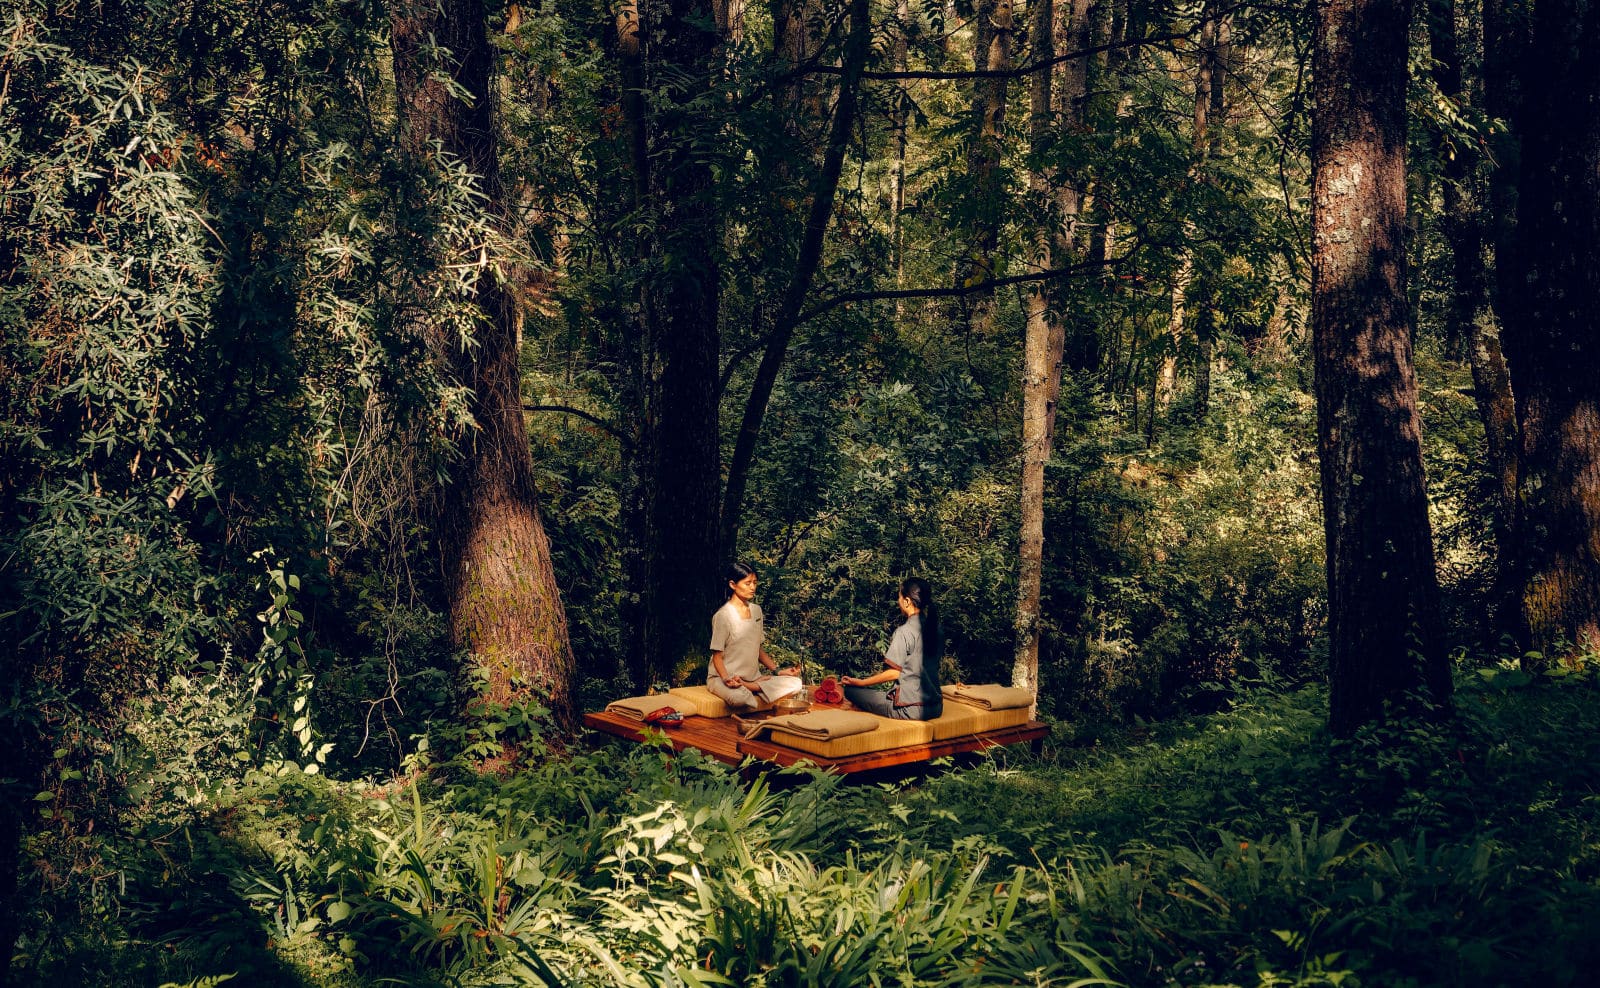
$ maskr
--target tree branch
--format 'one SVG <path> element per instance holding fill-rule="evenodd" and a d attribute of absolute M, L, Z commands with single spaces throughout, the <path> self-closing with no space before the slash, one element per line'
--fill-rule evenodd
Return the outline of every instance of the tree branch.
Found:
<path fill-rule="evenodd" d="M 1065 62 L 1121 48 L 1134 47 L 1186 39 L 1193 34 L 1194 30 L 1163 35 L 1146 36 L 1088 47 L 1008 69 L 941 71 L 925 70 L 875 71 L 863 72 L 863 78 L 873 80 L 952 80 L 1017 79 L 1048 69 Z M 830 67 L 818 67 L 817 72 L 828 73 L 838 71 Z"/>
<path fill-rule="evenodd" d="M 577 416 L 594 425 L 614 438 L 627 450 L 633 450 L 633 441 L 615 425 L 593 414 L 571 406 L 547 404 L 523 405 L 523 412 L 553 412 Z"/>
<path fill-rule="evenodd" d="M 746 481 L 769 400 L 795 328 L 802 323 L 801 312 L 821 261 L 825 237 L 832 214 L 850 135 L 858 111 L 861 79 L 871 48 L 870 0 L 850 0 L 850 27 L 842 59 L 840 86 L 823 161 L 810 186 L 810 206 L 792 276 L 781 301 L 747 400 L 729 468 L 721 515 L 721 540 L 726 554 L 735 548 Z"/>
<path fill-rule="evenodd" d="M 855 302 L 915 298 L 956 297 L 1018 284 L 1070 276 L 1091 269 L 1117 267 L 1130 257 L 1137 246 L 1119 257 L 1093 261 L 1085 261 L 1063 267 L 985 280 L 961 286 L 848 293 L 837 296 L 801 314 L 797 322 L 804 323 L 841 306 Z"/>
<path fill-rule="evenodd" d="M 871 80 L 949 80 L 1016 79 L 1049 69 L 1061 63 L 1113 50 L 1185 40 L 1194 36 L 1202 27 L 1198 22 L 1194 27 L 1186 31 L 1157 35 L 1144 36 L 1077 49 L 1022 66 L 999 70 L 945 71 L 919 70 L 885 71 L 864 71 L 860 78 Z M 1241 0 L 1211 16 L 1220 17 L 1244 8 L 1260 5 L 1258 0 Z M 833 66 L 816 66 L 810 70 L 822 74 L 839 74 L 844 70 Z"/>

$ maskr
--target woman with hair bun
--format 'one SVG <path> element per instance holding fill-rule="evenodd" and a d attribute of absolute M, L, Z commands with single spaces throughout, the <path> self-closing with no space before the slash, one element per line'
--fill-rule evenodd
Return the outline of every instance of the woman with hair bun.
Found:
<path fill-rule="evenodd" d="M 708 689 L 735 709 L 754 709 L 769 699 L 762 694 L 762 668 L 783 676 L 798 676 L 798 669 L 779 669 L 776 662 L 764 649 L 764 620 L 761 607 L 753 601 L 759 584 L 754 568 L 743 562 L 735 562 L 729 566 L 725 575 L 728 587 L 728 601 L 713 615 L 707 683 Z"/>
<path fill-rule="evenodd" d="M 904 621 L 895 631 L 883 658 L 888 668 L 868 677 L 841 676 L 846 698 L 855 708 L 887 717 L 912 720 L 932 720 L 942 715 L 942 698 L 939 669 L 942 652 L 942 637 L 930 585 L 919 576 L 902 581 L 897 600 Z"/>

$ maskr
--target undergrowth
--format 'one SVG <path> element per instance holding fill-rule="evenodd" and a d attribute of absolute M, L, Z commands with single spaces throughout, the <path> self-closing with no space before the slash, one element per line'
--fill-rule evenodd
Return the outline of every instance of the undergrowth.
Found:
<path fill-rule="evenodd" d="M 793 769 L 747 782 L 718 763 L 645 745 L 531 759 L 505 774 L 481 773 L 471 760 L 413 761 L 408 775 L 381 783 L 307 774 L 292 764 L 209 774 L 129 813 L 118 830 L 77 837 L 73 882 L 35 880 L 40 893 L 18 963 L 24 984 L 164 984 L 407 985 L 1410 985 L 1579 984 L 1596 959 L 1600 856 L 1594 689 L 1588 682 L 1536 683 L 1490 671 L 1464 679 L 1453 721 L 1393 724 L 1336 744 L 1325 735 L 1323 691 L 1248 696 L 1220 714 L 1073 743 L 1066 724 L 1041 758 L 1006 750 L 976 765 L 940 767 L 914 782 L 862 784 Z M 61 836 L 36 839 L 34 860 L 60 859 Z"/>

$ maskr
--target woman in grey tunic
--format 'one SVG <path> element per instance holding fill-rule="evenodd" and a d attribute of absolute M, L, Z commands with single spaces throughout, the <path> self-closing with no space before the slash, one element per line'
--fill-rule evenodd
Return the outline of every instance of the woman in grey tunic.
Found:
<path fill-rule="evenodd" d="M 942 637 L 929 584 L 920 577 L 905 579 L 899 590 L 898 603 L 905 620 L 896 630 L 884 655 L 887 668 L 869 677 L 841 676 L 845 696 L 855 708 L 887 717 L 912 720 L 932 720 L 942 715 L 942 698 L 939 669 L 942 652 Z"/>
<path fill-rule="evenodd" d="M 713 615 L 707 688 L 737 710 L 755 708 L 762 703 L 760 680 L 763 667 L 778 675 L 799 675 L 796 669 L 779 669 L 776 662 L 764 649 L 764 618 L 760 606 L 753 601 L 759 583 L 753 568 L 742 562 L 734 562 L 726 573 L 729 591 L 728 602 Z"/>

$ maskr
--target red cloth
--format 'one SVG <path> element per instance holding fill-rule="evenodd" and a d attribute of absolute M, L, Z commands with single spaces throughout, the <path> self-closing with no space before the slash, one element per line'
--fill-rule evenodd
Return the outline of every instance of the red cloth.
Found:
<path fill-rule="evenodd" d="M 644 723 L 663 728 L 675 728 L 681 726 L 683 719 L 683 715 L 671 706 L 665 706 L 646 714 L 643 718 Z"/>
<path fill-rule="evenodd" d="M 826 705 L 836 705 L 844 702 L 844 696 L 836 678 L 831 676 L 826 678 L 813 690 L 812 697 L 814 702 Z"/>

